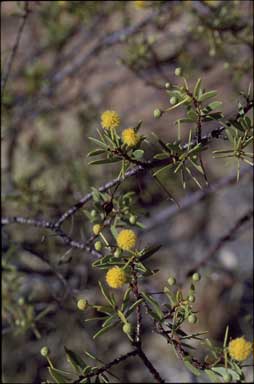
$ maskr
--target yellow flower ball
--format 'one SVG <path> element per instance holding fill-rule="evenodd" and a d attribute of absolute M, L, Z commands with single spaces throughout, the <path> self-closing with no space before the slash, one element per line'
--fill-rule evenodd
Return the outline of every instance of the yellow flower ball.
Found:
<path fill-rule="evenodd" d="M 126 128 L 122 133 L 122 137 L 123 143 L 129 146 L 130 147 L 136 146 L 138 144 L 140 140 L 140 136 L 137 134 L 133 128 Z"/>
<path fill-rule="evenodd" d="M 244 337 L 240 337 L 240 338 L 233 339 L 229 344 L 228 347 L 228 351 L 231 357 L 236 360 L 241 361 L 243 361 L 247 359 L 251 353 L 252 349 L 252 345 L 251 342 L 246 341 Z"/>
<path fill-rule="evenodd" d="M 97 235 L 101 232 L 102 228 L 103 227 L 99 224 L 95 224 L 92 229 L 94 234 Z"/>
<path fill-rule="evenodd" d="M 109 269 L 106 275 L 106 281 L 108 285 L 112 288 L 121 288 L 127 281 L 126 274 L 124 270 L 117 266 L 113 267 L 114 268 Z"/>
<path fill-rule="evenodd" d="M 220 0 L 204 0 L 204 1 L 207 5 L 212 7 L 216 7 L 220 4 Z"/>
<path fill-rule="evenodd" d="M 115 129 L 119 127 L 120 123 L 120 117 L 116 111 L 110 110 L 106 110 L 108 111 L 103 112 L 101 116 L 101 124 L 104 129 Z"/>
<path fill-rule="evenodd" d="M 142 9 L 146 7 L 146 1 L 142 0 L 138 0 L 134 1 L 134 4 L 137 9 Z"/>
<path fill-rule="evenodd" d="M 117 244 L 120 249 L 125 250 L 130 250 L 134 248 L 136 244 L 137 238 L 136 233 L 131 230 L 123 230 L 118 234 L 117 239 Z"/>

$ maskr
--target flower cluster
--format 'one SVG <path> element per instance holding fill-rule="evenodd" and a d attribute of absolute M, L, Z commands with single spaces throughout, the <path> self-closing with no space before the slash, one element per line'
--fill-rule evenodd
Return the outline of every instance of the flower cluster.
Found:
<path fill-rule="evenodd" d="M 236 360 L 239 361 L 243 361 L 247 359 L 250 355 L 251 354 L 252 346 L 251 342 L 246 341 L 244 337 L 241 337 L 231 340 L 228 346 L 228 351 L 231 357 Z"/>
<path fill-rule="evenodd" d="M 127 281 L 127 279 L 126 274 L 124 270 L 117 266 L 115 266 L 108 270 L 106 277 L 107 284 L 112 288 L 121 288 Z"/>
<path fill-rule="evenodd" d="M 120 123 L 120 117 L 116 111 L 110 110 L 108 110 L 104 112 L 103 113 L 101 116 L 101 124 L 104 129 L 113 130 L 114 130 L 119 127 Z"/>
<path fill-rule="evenodd" d="M 137 0 L 133 2 L 135 3 L 134 4 L 137 9 L 142 9 L 146 7 L 146 5 L 147 1 L 141 0 Z"/>
<path fill-rule="evenodd" d="M 140 137 L 135 131 L 133 128 L 126 128 L 122 133 L 122 137 L 123 143 L 130 147 L 136 146 L 139 142 L 140 141 Z"/>
<path fill-rule="evenodd" d="M 120 249 L 128 251 L 134 248 L 136 244 L 137 238 L 137 237 L 134 231 L 126 229 L 120 232 L 117 237 L 117 244 Z"/>

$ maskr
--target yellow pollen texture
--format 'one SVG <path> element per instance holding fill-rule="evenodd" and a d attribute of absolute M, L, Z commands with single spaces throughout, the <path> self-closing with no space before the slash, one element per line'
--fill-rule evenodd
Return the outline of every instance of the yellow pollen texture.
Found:
<path fill-rule="evenodd" d="M 124 270 L 117 266 L 108 270 L 107 274 L 106 275 L 106 281 L 108 285 L 112 288 L 121 288 L 126 282 L 126 275 Z"/>

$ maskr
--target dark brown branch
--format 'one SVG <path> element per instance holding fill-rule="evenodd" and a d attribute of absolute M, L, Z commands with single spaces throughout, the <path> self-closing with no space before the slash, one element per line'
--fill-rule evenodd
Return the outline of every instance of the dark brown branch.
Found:
<path fill-rule="evenodd" d="M 109 363 L 100 368 L 94 370 L 83 376 L 82 375 L 76 380 L 71 383 L 73 384 L 77 384 L 79 383 L 86 378 L 89 378 L 100 375 L 102 373 L 107 371 L 114 366 L 127 359 L 138 354 L 138 350 L 136 349 L 134 349 L 134 350 L 130 352 L 115 359 Z"/>
<path fill-rule="evenodd" d="M 161 377 L 159 373 L 154 367 L 143 351 L 141 347 L 138 347 L 138 355 L 143 362 L 144 364 L 148 369 L 153 376 L 156 381 L 156 382 L 161 383 L 165 383 L 165 382 Z"/>
<path fill-rule="evenodd" d="M 14 223 L 30 225 L 52 230 L 56 235 L 60 237 L 64 244 L 77 249 L 84 249 L 96 257 L 100 257 L 101 255 L 89 246 L 89 241 L 83 242 L 75 241 L 70 237 L 60 228 L 60 224 L 67 218 L 73 215 L 84 203 L 92 198 L 92 193 L 88 194 L 74 206 L 61 216 L 62 220 L 59 220 L 55 223 L 42 219 L 33 219 L 21 217 L 5 217 L 1 218 L 1 224 L 6 225 Z M 171 206 L 167 209 L 165 209 L 150 220 L 144 223 L 146 229 L 146 233 L 159 224 L 161 224 L 166 220 L 183 210 L 192 206 L 198 202 L 201 201 L 211 194 L 226 186 L 236 183 L 235 173 L 233 175 L 222 179 L 206 188 L 195 192 L 191 195 L 183 199 L 180 203 L 180 208 L 176 206 Z M 115 185 L 119 182 L 119 179 L 115 179 L 98 189 L 104 191 Z M 126 173 L 125 177 L 134 175 L 144 169 L 141 167 L 136 167 Z M 240 178 L 252 171 L 251 167 L 247 167 L 242 170 Z"/>

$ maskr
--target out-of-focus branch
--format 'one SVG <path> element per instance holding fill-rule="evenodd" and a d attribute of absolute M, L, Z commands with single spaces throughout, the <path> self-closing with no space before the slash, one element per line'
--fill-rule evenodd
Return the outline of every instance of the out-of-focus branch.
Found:
<path fill-rule="evenodd" d="M 191 275 L 197 270 L 198 270 L 202 267 L 203 267 L 208 263 L 210 259 L 212 259 L 225 244 L 226 243 L 233 240 L 236 233 L 241 227 L 253 217 L 253 213 L 254 213 L 253 209 L 251 210 L 250 210 L 239 219 L 237 221 L 232 228 L 213 245 L 210 249 L 205 257 L 194 265 L 192 267 L 186 274 L 186 278 L 187 277 Z"/>
<path fill-rule="evenodd" d="M 201 190 L 199 190 L 189 195 L 184 198 L 179 202 L 180 208 L 175 206 L 170 206 L 161 210 L 160 212 L 143 222 L 145 229 L 146 233 L 161 225 L 167 221 L 175 215 L 181 212 L 186 209 L 191 208 L 192 206 L 208 197 L 211 194 L 223 188 L 236 183 L 237 182 L 235 173 L 231 174 L 233 175 L 222 178 L 218 181 Z M 245 167 L 241 172 L 241 179 L 247 174 L 251 174 L 252 170 L 250 167 Z"/>
<path fill-rule="evenodd" d="M 57 71 L 50 81 L 50 89 L 55 87 L 59 83 L 63 81 L 67 77 L 72 76 L 72 74 L 76 72 L 93 57 L 106 48 L 116 44 L 124 42 L 128 38 L 140 31 L 143 27 L 147 25 L 160 14 L 166 10 L 170 6 L 167 3 L 166 5 L 157 10 L 154 11 L 135 25 L 116 31 L 110 34 L 103 39 L 99 41 L 87 52 L 80 56 L 75 60 L 72 61 L 71 65 L 61 71 Z"/>
<path fill-rule="evenodd" d="M 43 219 L 35 219 L 20 217 L 4 217 L 0 220 L 2 225 L 6 225 L 14 223 L 29 225 L 49 229 L 55 233 L 60 238 L 64 244 L 74 248 L 86 250 L 95 257 L 101 257 L 100 253 L 91 248 L 89 244 L 89 240 L 85 242 L 82 242 L 74 240 L 63 231 L 60 226 L 67 218 L 71 216 L 84 204 L 92 198 L 92 193 L 88 194 L 74 206 L 64 213 L 58 221 L 54 222 Z M 236 179 L 235 174 L 231 176 L 224 178 L 204 189 L 196 192 L 182 200 L 180 203 L 180 208 L 175 206 L 171 206 L 167 209 L 165 209 L 144 224 L 146 228 L 146 233 L 166 221 L 171 217 L 185 209 L 190 207 L 202 200 L 212 193 L 213 193 L 226 186 L 236 183 Z M 118 178 L 117 178 L 99 188 L 100 191 L 104 191 L 120 182 Z M 129 171 L 128 177 L 136 174 L 142 170 L 142 167 L 138 166 Z M 248 166 L 241 171 L 241 177 L 252 171 Z"/>
<path fill-rule="evenodd" d="M 101 373 L 106 372 L 111 368 L 114 366 L 127 359 L 138 354 L 138 350 L 136 349 L 134 349 L 134 350 L 130 352 L 115 359 L 109 363 L 88 373 L 85 375 L 84 376 L 82 375 L 76 380 L 71 383 L 73 384 L 77 384 L 82 382 L 85 378 L 88 379 L 92 377 L 97 376 L 98 377 Z"/>
<path fill-rule="evenodd" d="M 24 8 L 24 13 L 22 16 L 22 20 L 21 22 L 17 33 L 16 40 L 13 47 L 8 61 L 6 70 L 4 75 L 3 78 L 1 86 L 1 96 L 3 96 L 6 85 L 11 71 L 15 56 L 18 50 L 18 49 L 23 31 L 29 15 L 31 11 L 29 8 L 29 1 L 25 1 Z"/>

